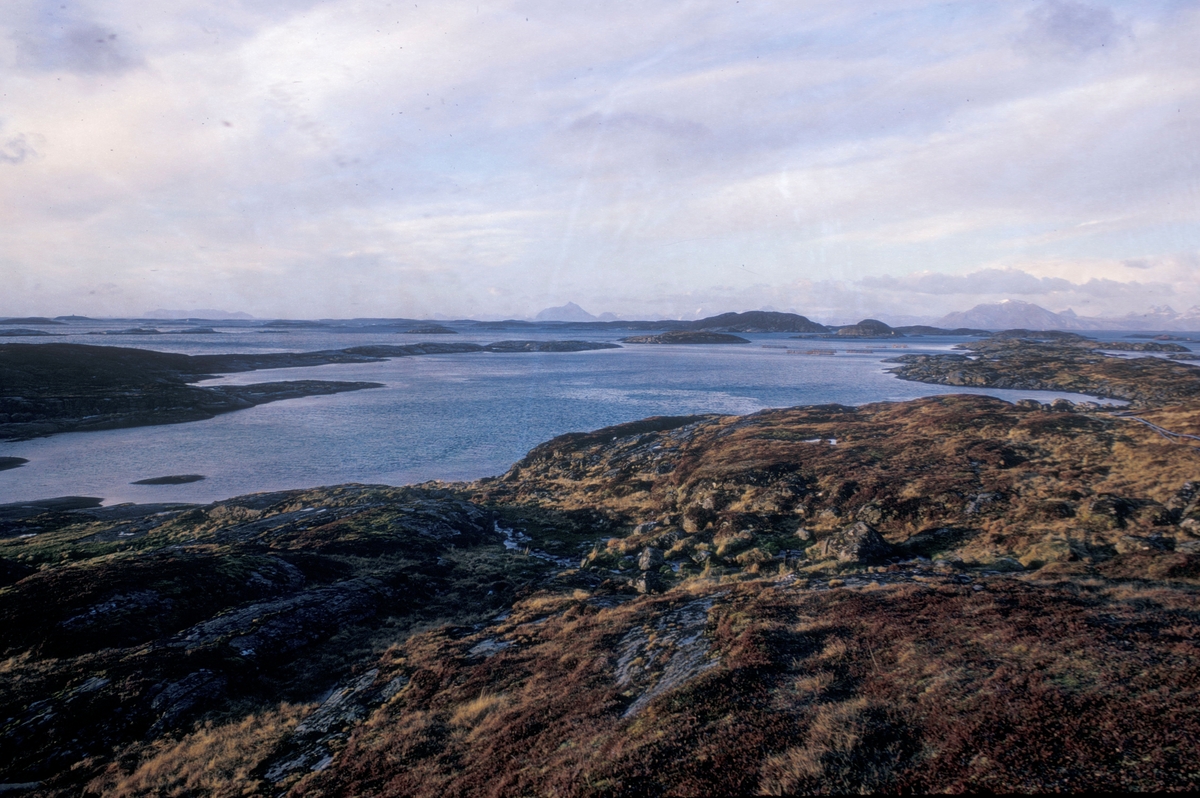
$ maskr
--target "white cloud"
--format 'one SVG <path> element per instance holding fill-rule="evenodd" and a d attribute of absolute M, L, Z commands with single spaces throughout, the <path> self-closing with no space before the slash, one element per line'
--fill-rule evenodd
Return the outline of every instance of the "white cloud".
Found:
<path fill-rule="evenodd" d="M 1189 292 L 1199 231 L 1194 133 L 1200 118 L 1200 70 L 1192 54 L 1200 13 L 1169 2 L 1101 5 L 1053 0 L 1029 7 L 967 2 L 663 3 L 614 2 L 603 9 L 549 2 L 447 3 L 395 7 L 356 0 L 308 0 L 277 8 L 249 2 L 112 0 L 71 4 L 15 0 L 0 27 L 0 212 L 9 223 L 0 230 L 1 313 L 134 312 L 203 294 L 202 304 L 292 315 L 524 314 L 573 298 L 596 312 L 678 315 L 727 302 L 853 313 L 903 304 L 896 292 L 963 302 L 1000 293 L 1130 307 L 1170 290 Z"/>
<path fill-rule="evenodd" d="M 998 294 L 1025 295 L 1046 294 L 1073 288 L 1073 284 L 1061 278 L 1038 278 L 1019 270 L 987 269 L 963 275 L 951 275 L 929 272 L 898 277 L 887 276 L 866 278 L 862 282 L 863 286 L 888 290 L 899 290 L 920 294 L 958 294 L 963 295 Z"/>

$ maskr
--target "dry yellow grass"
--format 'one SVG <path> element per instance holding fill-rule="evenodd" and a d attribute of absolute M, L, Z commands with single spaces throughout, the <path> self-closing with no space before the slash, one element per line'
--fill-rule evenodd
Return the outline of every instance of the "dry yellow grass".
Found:
<path fill-rule="evenodd" d="M 764 764 L 759 790 L 764 795 L 784 795 L 809 792 L 814 785 L 836 785 L 851 793 L 868 794 L 880 781 L 876 774 L 865 773 L 861 763 L 863 738 L 869 733 L 870 722 L 865 716 L 868 702 L 860 697 L 844 702 L 821 705 L 806 732 L 804 744 L 768 758 Z"/>
<path fill-rule="evenodd" d="M 505 703 L 505 697 L 499 694 L 484 692 L 474 699 L 458 705 L 451 714 L 450 722 L 453 726 L 470 728 L 476 726 L 492 712 Z"/>
<path fill-rule="evenodd" d="M 162 739 L 147 747 L 133 771 L 125 773 L 117 763 L 88 785 L 88 791 L 113 798 L 148 795 L 178 797 L 200 795 L 219 797 L 263 794 L 269 786 L 250 775 L 261 765 L 279 740 L 299 723 L 312 706 L 283 704 L 276 711 L 249 716 L 239 721 L 220 725 L 207 722 L 179 740 Z"/>

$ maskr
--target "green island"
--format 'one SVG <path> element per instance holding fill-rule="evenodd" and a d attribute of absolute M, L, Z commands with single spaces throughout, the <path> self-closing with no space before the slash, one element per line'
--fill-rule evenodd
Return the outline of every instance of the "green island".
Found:
<path fill-rule="evenodd" d="M 953 395 L 853 407 L 822 405 L 731 416 L 661 417 L 552 439 L 494 479 L 402 487 L 347 485 L 236 497 L 210 505 L 101 505 L 83 496 L 0 508 L 0 780 L 6 789 L 37 795 L 720 795 L 880 792 L 1191 790 L 1200 780 L 1200 439 L 1200 368 L 1160 357 L 1122 358 L 1071 337 L 1008 335 L 968 344 L 970 355 L 902 357 L 898 376 L 946 384 L 1037 387 L 1126 399 L 1127 408 Z"/>

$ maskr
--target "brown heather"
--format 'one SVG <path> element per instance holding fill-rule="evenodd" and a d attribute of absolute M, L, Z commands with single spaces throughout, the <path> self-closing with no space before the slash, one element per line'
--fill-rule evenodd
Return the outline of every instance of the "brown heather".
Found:
<path fill-rule="evenodd" d="M 237 722 L 218 725 L 208 721 L 179 740 L 166 738 L 127 753 L 125 758 L 138 763 L 132 773 L 125 774 L 117 763 L 87 785 L 86 792 L 120 797 L 146 795 L 177 796 L 207 795 L 223 797 L 260 794 L 269 791 L 270 785 L 254 775 L 261 765 L 263 757 L 295 726 L 308 708 L 283 703 L 278 709 L 261 715 L 249 715 Z"/>

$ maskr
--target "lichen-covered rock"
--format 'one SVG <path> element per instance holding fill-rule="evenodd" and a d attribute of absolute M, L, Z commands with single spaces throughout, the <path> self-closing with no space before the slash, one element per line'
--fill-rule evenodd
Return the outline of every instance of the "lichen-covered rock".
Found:
<path fill-rule="evenodd" d="M 885 541 L 873 527 L 863 521 L 857 521 L 819 542 L 810 552 L 815 560 L 834 559 L 843 563 L 868 563 L 889 557 L 894 549 Z"/>
<path fill-rule="evenodd" d="M 1102 529 L 1122 529 L 1126 527 L 1128 518 L 1134 513 L 1137 508 L 1136 503 L 1125 498 L 1104 493 L 1084 506 L 1083 519 L 1093 526 Z"/>
<path fill-rule="evenodd" d="M 1067 540 L 1057 537 L 1052 537 L 1041 541 L 1028 549 L 1018 560 L 1025 568 L 1036 569 L 1052 562 L 1060 562 L 1072 559 L 1074 554 Z"/>
<path fill-rule="evenodd" d="M 1171 499 L 1165 505 L 1169 520 L 1176 522 L 1183 530 L 1191 534 L 1200 534 L 1200 480 L 1185 482 Z"/>
<path fill-rule="evenodd" d="M 638 560 L 638 568 L 643 571 L 649 571 L 654 570 L 662 566 L 665 560 L 663 553 L 660 549 L 647 546 L 640 554 Z"/>

